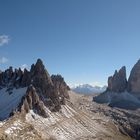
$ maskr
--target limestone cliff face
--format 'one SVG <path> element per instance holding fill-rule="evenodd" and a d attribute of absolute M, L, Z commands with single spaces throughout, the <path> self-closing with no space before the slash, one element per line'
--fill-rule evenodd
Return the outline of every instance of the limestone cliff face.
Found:
<path fill-rule="evenodd" d="M 68 99 L 69 98 L 67 90 L 69 89 L 64 80 L 60 75 L 53 76 L 51 77 L 43 64 L 42 60 L 40 59 L 38 59 L 36 63 L 32 65 L 30 70 L 24 69 L 24 71 L 23 72 L 20 68 L 18 69 L 13 70 L 13 68 L 11 67 L 3 72 L 1 70 L 0 73 L 0 89 L 6 88 L 9 93 L 9 95 L 13 93 L 13 89 L 17 89 L 27 87 L 27 89 L 26 94 L 23 94 L 23 97 L 21 102 L 19 105 L 19 111 L 28 113 L 31 108 L 39 114 L 45 117 L 46 116 L 45 111 L 45 106 L 49 108 L 52 111 L 59 111 L 61 108 L 61 104 L 65 104 L 65 100 L 66 98 Z"/>
<path fill-rule="evenodd" d="M 127 68 L 123 67 L 118 71 L 115 71 L 114 75 L 109 77 L 108 80 L 108 91 L 118 92 L 122 92 L 127 91 L 133 94 L 133 93 L 138 94 L 136 93 L 140 93 L 140 59 L 134 66 L 131 71 L 130 75 L 128 79 L 128 83 L 126 77 L 126 69 Z"/>
<path fill-rule="evenodd" d="M 23 97 L 21 102 L 19 106 L 19 111 L 21 111 L 23 113 L 28 113 L 30 109 L 31 110 L 34 110 L 34 112 L 44 117 L 47 117 L 47 111 L 46 113 L 44 104 L 40 99 L 37 93 L 35 88 L 33 86 L 29 86 L 27 90 L 26 95 Z"/>
<path fill-rule="evenodd" d="M 65 98 L 69 99 L 68 89 L 69 91 L 70 89 L 66 83 L 65 84 L 64 78 L 60 75 L 52 75 L 51 78 L 53 82 L 55 89 L 55 90 L 58 94 L 60 101 L 62 104 L 65 104 Z"/>
<path fill-rule="evenodd" d="M 115 71 L 114 75 L 109 77 L 108 80 L 108 86 L 107 91 L 93 98 L 93 100 L 99 103 L 106 103 L 110 106 L 113 107 L 117 107 L 127 109 L 135 110 L 139 108 L 140 108 L 140 59 L 134 66 L 131 71 L 130 76 L 127 82 L 126 75 L 126 69 L 127 68 L 123 67 L 118 71 Z"/>
<path fill-rule="evenodd" d="M 127 84 L 126 73 L 126 69 L 124 65 L 118 72 L 117 69 L 112 77 L 111 75 L 108 79 L 108 91 L 119 92 L 124 92 L 126 90 Z"/>
<path fill-rule="evenodd" d="M 53 83 L 49 74 L 45 68 L 41 59 L 38 59 L 35 65 L 33 64 L 31 67 L 30 73 L 31 77 L 31 84 L 33 84 L 33 85 L 36 89 L 39 94 L 39 95 L 41 99 L 45 104 L 46 106 L 51 107 L 49 108 L 53 111 L 60 111 L 58 110 L 62 107 L 59 105 L 61 105 L 59 100 L 59 96 L 55 89 L 55 87 Z"/>
<path fill-rule="evenodd" d="M 128 80 L 128 82 L 127 91 L 131 93 L 133 95 L 135 95 L 140 101 L 140 59 L 134 66 L 131 71 L 130 76 Z"/>
<path fill-rule="evenodd" d="M 134 66 L 131 71 L 130 76 L 128 80 L 128 91 L 134 93 L 140 93 L 140 59 Z"/>

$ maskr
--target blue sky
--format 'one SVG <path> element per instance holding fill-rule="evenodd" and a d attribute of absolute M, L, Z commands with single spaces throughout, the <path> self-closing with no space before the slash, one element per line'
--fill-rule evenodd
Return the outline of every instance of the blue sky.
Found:
<path fill-rule="evenodd" d="M 87 83 L 95 83 L 106 84 L 107 78 L 108 76 L 113 74 L 115 69 L 119 69 L 124 64 L 127 68 L 127 75 L 129 75 L 130 70 L 132 67 L 140 57 L 140 0 L 0 0 L 0 69 L 4 70 L 11 65 L 14 67 L 20 67 L 22 66 L 30 68 L 30 65 L 35 62 L 37 58 L 41 58 L 43 61 L 50 74 L 62 74 L 68 84 Z"/>

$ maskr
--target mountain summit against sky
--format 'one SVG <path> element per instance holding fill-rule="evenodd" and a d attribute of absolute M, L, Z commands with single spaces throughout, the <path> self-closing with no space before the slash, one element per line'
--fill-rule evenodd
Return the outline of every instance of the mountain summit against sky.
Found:
<path fill-rule="evenodd" d="M 127 81 L 126 74 L 126 69 L 124 65 L 118 72 L 117 69 L 112 77 L 111 75 L 108 79 L 108 86 L 106 91 L 98 96 L 93 98 L 93 100 L 102 103 L 108 103 L 108 105 L 116 107 L 131 109 L 136 109 L 140 107 L 140 72 L 140 60 L 138 60 L 138 61 L 134 66 L 132 69 L 129 77 Z"/>
<path fill-rule="evenodd" d="M 67 92 L 69 88 L 64 81 L 64 79 L 59 75 L 52 75 L 51 77 L 45 68 L 41 59 L 38 59 L 35 65 L 33 63 L 29 72 L 26 68 L 23 72 L 20 68 L 18 69 L 13 70 L 13 68 L 11 67 L 3 72 L 0 73 L 0 119 L 4 119 L 10 117 L 8 116 L 18 110 L 19 111 L 28 113 L 30 109 L 32 109 L 37 113 L 45 117 L 46 117 L 46 113 L 44 107 L 45 106 L 49 107 L 51 111 L 59 111 L 61 108 L 61 104 L 65 104 L 65 98 L 69 98 L 69 96 Z"/>
<path fill-rule="evenodd" d="M 78 100 L 82 97 L 84 101 L 84 105 L 87 101 L 86 97 L 85 99 L 79 94 L 79 96 L 72 92 L 65 82 L 63 77 L 60 75 L 54 75 L 50 76 L 48 72 L 45 68 L 41 59 L 38 59 L 36 63 L 31 65 L 31 70 L 24 69 L 22 72 L 21 68 L 13 70 L 12 66 L 8 69 L 0 72 L 0 139 L 5 140 L 9 140 L 14 139 L 19 140 L 23 140 L 26 138 L 30 140 L 50 140 L 54 139 L 59 140 L 74 140 L 81 139 L 85 140 L 87 138 L 91 140 L 96 137 L 96 138 L 100 139 L 104 138 L 106 140 L 110 137 L 114 139 L 114 136 L 118 140 L 118 139 L 123 140 L 123 138 L 130 138 L 124 135 L 116 128 L 113 127 L 115 126 L 112 122 L 112 127 L 110 127 L 110 123 L 108 122 L 106 117 L 100 115 L 100 120 L 102 123 L 98 122 L 99 116 L 93 115 L 94 113 L 90 111 L 85 111 L 80 109 L 82 104 L 80 102 L 83 100 Z M 92 103 L 92 100 L 88 103 L 82 107 L 87 107 L 87 105 Z M 93 116 L 93 118 L 90 117 Z"/>

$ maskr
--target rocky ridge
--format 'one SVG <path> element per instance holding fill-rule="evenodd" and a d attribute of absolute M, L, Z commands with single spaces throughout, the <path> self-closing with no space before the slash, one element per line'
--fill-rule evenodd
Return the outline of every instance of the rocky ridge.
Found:
<path fill-rule="evenodd" d="M 130 75 L 128 79 L 128 84 L 127 88 L 128 92 L 130 92 L 134 94 L 140 99 L 140 60 L 138 60 L 138 61 L 134 66 L 131 71 Z"/>
<path fill-rule="evenodd" d="M 13 108 L 11 113 L 10 111 L 10 115 L 14 114 L 16 110 L 18 110 L 25 113 L 28 113 L 30 109 L 32 109 L 37 113 L 45 117 L 48 115 L 45 112 L 45 107 L 47 107 L 52 111 L 59 111 L 61 108 L 61 104 L 65 104 L 65 99 L 69 97 L 67 93 L 68 87 L 64 81 L 64 79 L 59 75 L 54 75 L 51 77 L 45 68 L 41 59 L 38 59 L 36 63 L 32 65 L 30 71 L 26 70 L 25 68 L 23 72 L 20 68 L 18 69 L 13 70 L 13 68 L 11 67 L 3 72 L 1 70 L 0 75 L 0 90 L 5 89 L 7 89 L 4 91 L 10 95 L 8 96 L 15 96 L 14 94 L 14 90 L 16 90 L 27 87 L 27 92 L 20 96 L 22 96 L 21 102 L 20 100 L 18 104 L 18 109 Z M 1 94 L 1 96 L 5 96 L 3 95 Z"/>
<path fill-rule="evenodd" d="M 108 111 L 107 108 L 108 107 L 99 108 L 96 110 L 103 112 L 106 116 L 110 116 L 110 118 L 114 120 L 117 124 L 118 123 L 120 128 L 122 127 L 124 132 L 125 132 L 135 139 L 138 140 L 140 139 L 140 122 L 139 117 L 140 111 L 139 113 L 140 107 L 140 59 L 134 66 L 132 69 L 129 77 L 127 81 L 126 75 L 126 71 L 125 67 L 122 67 L 119 71 L 115 71 L 114 75 L 108 78 L 108 87 L 106 91 L 97 96 L 93 97 L 93 101 L 97 102 L 98 103 L 104 103 L 110 107 Z"/>
<path fill-rule="evenodd" d="M 140 94 L 140 85 L 139 87 L 140 83 L 140 60 L 137 60 L 139 61 L 135 64 L 130 73 L 130 75 L 127 81 L 126 74 L 126 69 L 124 65 L 118 72 L 117 69 L 112 77 L 111 75 L 108 79 L 108 86 L 107 91 L 109 91 L 118 92 L 118 93 L 126 91 L 133 94 Z"/>
<path fill-rule="evenodd" d="M 127 86 L 126 71 L 126 69 L 124 65 L 118 72 L 117 69 L 112 77 L 111 75 L 108 79 L 108 86 L 107 90 L 109 91 L 118 92 L 124 92 L 126 90 Z"/>
<path fill-rule="evenodd" d="M 136 109 L 140 107 L 140 72 L 140 59 L 134 66 L 132 69 L 129 77 L 127 81 L 126 74 L 126 69 L 124 65 L 118 72 L 117 69 L 112 77 L 111 75 L 108 79 L 108 86 L 106 91 L 98 96 L 94 97 L 93 100 L 100 103 L 108 103 L 108 105 L 113 106 L 119 107 L 121 108 L 132 109 Z"/>

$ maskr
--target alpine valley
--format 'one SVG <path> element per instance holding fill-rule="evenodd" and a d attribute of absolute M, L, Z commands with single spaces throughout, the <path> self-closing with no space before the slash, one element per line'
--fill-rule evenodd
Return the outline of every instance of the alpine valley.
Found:
<path fill-rule="evenodd" d="M 12 67 L 4 71 L 0 71 L 0 140 L 134 140 L 132 139 L 140 140 L 140 60 L 136 63 L 131 72 L 129 79 L 127 81 L 126 74 L 126 68 L 122 67 L 119 71 L 115 71 L 115 74 L 108 79 L 108 86 L 106 90 L 103 90 L 101 94 L 92 95 L 88 94 L 78 94 L 71 90 L 64 80 L 64 78 L 60 75 L 52 75 L 50 76 L 43 63 L 41 59 L 38 59 L 36 63 L 32 65 L 30 70 L 13 69 Z"/>

